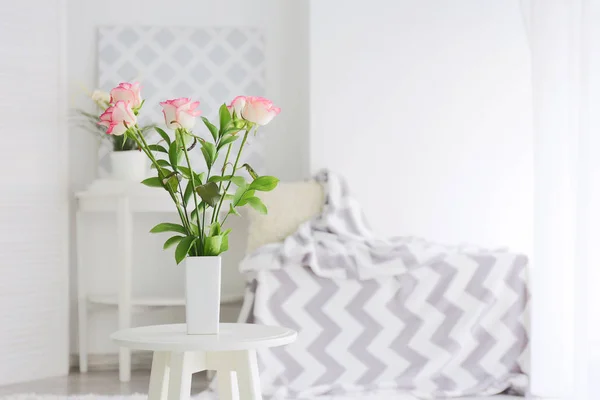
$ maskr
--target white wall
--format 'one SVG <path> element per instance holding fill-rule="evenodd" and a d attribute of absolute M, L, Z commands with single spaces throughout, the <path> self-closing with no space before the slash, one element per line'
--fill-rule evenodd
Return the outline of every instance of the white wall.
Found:
<path fill-rule="evenodd" d="M 415 235 L 446 242 L 466 242 L 492 246 L 508 246 L 530 252 L 532 239 L 532 145 L 529 55 L 518 0 L 504 1 L 459 0 L 451 2 L 394 0 L 345 0 L 343 8 L 336 0 L 314 0 L 310 9 L 310 170 L 329 167 L 345 175 L 377 231 L 392 235 Z"/>
<path fill-rule="evenodd" d="M 307 53 L 308 37 L 307 33 L 308 1 L 285 2 L 276 0 L 173 0 L 168 2 L 156 0 L 130 1 L 108 0 L 103 2 L 81 1 L 70 1 L 68 22 L 69 80 L 72 107 L 83 107 L 87 103 L 81 88 L 93 89 L 96 82 L 96 27 L 104 25 L 225 26 L 256 26 L 264 29 L 267 40 L 267 95 L 283 109 L 282 114 L 264 131 L 269 137 L 266 147 L 266 170 L 262 172 L 279 176 L 283 181 L 304 178 L 308 172 L 307 116 L 308 92 L 307 78 L 308 68 Z M 136 238 L 134 279 L 136 293 L 156 293 L 168 295 L 182 293 L 182 271 L 173 266 L 172 254 L 161 250 L 162 237 L 152 237 L 147 233 L 150 227 L 169 216 L 158 215 L 137 218 L 134 233 Z M 89 268 L 103 271 L 94 277 L 94 290 L 103 293 L 110 292 L 114 285 L 109 278 L 114 262 L 110 232 L 114 227 L 114 220 L 100 217 L 90 217 L 88 226 L 93 232 L 92 251 L 95 247 L 94 260 Z M 96 177 L 96 142 L 92 136 L 71 127 L 70 132 L 70 180 L 72 192 L 83 189 Z M 113 352 L 115 348 L 108 342 L 107 335 L 116 328 L 116 313 L 100 310 L 91 321 L 90 352 L 95 353 Z M 224 266 L 230 275 L 225 291 L 239 291 L 243 284 L 240 278 L 235 278 L 237 263 L 245 249 L 243 223 L 237 223 L 241 226 Z M 138 316 L 136 323 L 149 323 L 182 319 L 181 310 L 162 310 Z M 72 315 L 76 315 L 75 308 L 75 285 L 71 285 Z M 73 317 L 72 332 L 75 338 L 75 321 Z M 72 276 L 75 277 L 75 266 L 71 265 Z M 77 351 L 74 342 L 71 350 Z"/>
<path fill-rule="evenodd" d="M 4 171 L 0 193 L 0 314 L 0 385 L 68 374 L 69 318 L 68 311 L 67 182 L 66 143 L 64 131 L 65 105 L 65 2 L 61 0 L 43 1 L 15 2 L 4 6 L 0 16 L 0 86 L 2 90 L 0 101 L 0 136 L 5 150 L 0 158 L 0 168 Z"/>
<path fill-rule="evenodd" d="M 98 25 L 123 24 L 146 25 L 247 25 L 263 27 L 267 32 L 268 94 L 284 110 L 268 129 L 266 171 L 288 180 L 305 178 L 309 172 L 327 166 L 346 175 L 376 230 L 384 234 L 416 235 L 447 242 L 467 242 L 493 246 L 507 245 L 527 252 L 531 249 L 532 151 L 529 56 L 517 0 L 494 2 L 459 0 L 443 6 L 437 1 L 378 0 L 358 1 L 323 0 L 309 1 L 251 0 L 177 0 L 169 2 L 154 0 L 122 2 L 113 0 L 104 3 L 69 1 L 69 76 L 73 107 L 82 104 L 81 85 L 92 89 L 96 81 L 95 30 Z M 160 238 L 147 236 L 146 230 L 165 216 L 140 217 L 135 232 L 139 238 L 136 250 L 136 290 L 169 293 L 181 290 L 179 271 L 171 267 L 172 254 L 160 251 Z M 86 133 L 70 130 L 71 188 L 79 191 L 95 178 L 96 142 Z M 92 322 L 91 352 L 103 353 L 114 350 L 105 337 L 117 326 L 115 313 L 101 313 Z M 92 220 L 96 240 L 101 242 L 109 234 L 113 221 L 97 218 Z M 138 324 L 183 317 L 170 310 L 139 316 Z M 233 252 L 226 268 L 233 271 L 242 252 Z M 97 278 L 97 288 L 104 292 L 113 285 L 104 278 Z M 237 248 L 244 247 L 241 231 Z M 110 267 L 111 257 L 101 259 Z M 106 246 L 98 251 L 109 253 Z"/>

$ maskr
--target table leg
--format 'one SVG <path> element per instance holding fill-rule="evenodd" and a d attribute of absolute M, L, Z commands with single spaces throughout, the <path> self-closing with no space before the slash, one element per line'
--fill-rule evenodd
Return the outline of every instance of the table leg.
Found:
<path fill-rule="evenodd" d="M 194 370 L 195 355 L 191 352 L 171 352 L 169 361 L 170 369 L 168 396 L 168 400 L 189 400 L 191 393 L 191 381 Z"/>
<path fill-rule="evenodd" d="M 154 352 L 153 357 L 148 396 L 148 400 L 167 400 L 168 389 L 170 369 L 169 362 L 169 352 Z"/>
<path fill-rule="evenodd" d="M 126 197 L 119 198 L 117 214 L 117 252 L 119 259 L 118 265 L 119 269 L 118 321 L 120 330 L 130 328 L 131 326 L 131 295 L 132 285 L 131 281 L 132 269 L 132 217 L 129 206 L 129 199 Z M 130 349 L 121 347 L 119 350 L 119 377 L 121 382 L 129 382 L 131 378 L 131 353 Z"/>
<path fill-rule="evenodd" d="M 217 379 L 219 400 L 239 400 L 239 389 L 238 389 L 236 372 L 226 369 L 221 369 L 217 371 Z"/>
<path fill-rule="evenodd" d="M 237 351 L 236 373 L 237 371 L 238 384 L 240 396 L 240 400 L 262 400 L 257 359 L 255 350 Z"/>

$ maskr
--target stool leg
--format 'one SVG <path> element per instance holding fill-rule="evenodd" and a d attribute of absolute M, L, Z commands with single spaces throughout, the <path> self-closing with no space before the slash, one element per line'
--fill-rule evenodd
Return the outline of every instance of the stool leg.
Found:
<path fill-rule="evenodd" d="M 192 375 L 194 372 L 194 354 L 190 352 L 174 352 L 170 354 L 170 359 L 169 363 L 170 367 L 168 397 L 169 400 L 189 400 L 191 393 L 191 383 Z"/>
<path fill-rule="evenodd" d="M 148 400 L 167 400 L 168 389 L 170 369 L 169 362 L 169 352 L 154 352 L 153 357 L 148 396 Z"/>
<path fill-rule="evenodd" d="M 236 369 L 240 396 L 240 400 L 262 400 L 258 367 L 256 354 L 255 350 L 238 351 L 237 356 Z"/>

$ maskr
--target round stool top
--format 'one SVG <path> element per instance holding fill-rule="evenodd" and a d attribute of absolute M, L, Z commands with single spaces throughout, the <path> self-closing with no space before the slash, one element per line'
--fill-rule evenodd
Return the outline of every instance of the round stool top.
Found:
<path fill-rule="evenodd" d="M 186 324 L 174 324 L 139 327 L 121 330 L 112 334 L 111 339 L 120 346 L 140 350 L 163 351 L 226 351 L 245 350 L 281 346 L 293 342 L 297 336 L 296 332 L 288 328 L 251 324 L 221 323 L 219 335 L 186 335 Z"/>

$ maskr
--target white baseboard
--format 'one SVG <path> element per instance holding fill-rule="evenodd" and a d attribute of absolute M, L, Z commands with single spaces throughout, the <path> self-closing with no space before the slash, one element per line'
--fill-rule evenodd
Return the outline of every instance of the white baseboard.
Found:
<path fill-rule="evenodd" d="M 93 371 L 118 371 L 118 354 L 88 354 L 88 370 Z M 152 359 L 152 352 L 132 352 L 131 363 L 132 370 L 150 370 Z M 70 365 L 71 369 L 78 370 L 79 368 L 79 356 L 76 354 L 70 354 Z"/>

